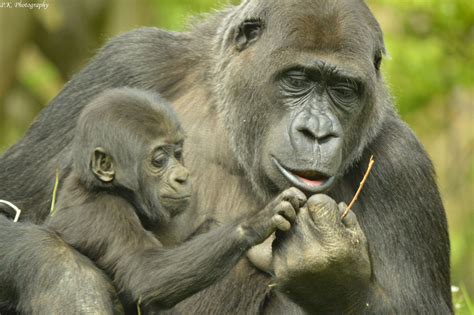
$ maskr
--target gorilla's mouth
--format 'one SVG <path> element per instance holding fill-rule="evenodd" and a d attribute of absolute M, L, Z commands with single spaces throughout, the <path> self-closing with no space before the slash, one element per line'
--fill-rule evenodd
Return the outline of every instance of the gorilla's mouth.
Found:
<path fill-rule="evenodd" d="M 327 191 L 331 187 L 334 182 L 335 178 L 334 176 L 330 176 L 314 170 L 290 170 L 284 167 L 280 164 L 278 160 L 272 157 L 273 162 L 285 178 L 293 185 L 297 188 L 307 192 L 314 193 L 319 193 Z"/>
<path fill-rule="evenodd" d="M 183 195 L 179 196 L 161 196 L 161 199 L 172 200 L 172 201 L 189 200 L 191 197 L 191 195 Z"/>
<path fill-rule="evenodd" d="M 182 209 L 186 208 L 189 203 L 190 203 L 191 197 L 190 195 L 182 195 L 180 196 L 161 196 L 160 198 L 161 200 L 161 204 L 166 208 L 177 208 Z"/>

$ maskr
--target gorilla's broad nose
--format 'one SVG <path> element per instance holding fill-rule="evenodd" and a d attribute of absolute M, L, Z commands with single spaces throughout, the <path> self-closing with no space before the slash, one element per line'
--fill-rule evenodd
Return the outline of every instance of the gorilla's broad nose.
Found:
<path fill-rule="evenodd" d="M 331 118 L 324 114 L 314 114 L 309 111 L 306 111 L 301 113 L 296 117 L 293 125 L 292 132 L 295 142 L 303 144 L 312 146 L 316 145 L 320 145 L 330 141 L 331 139 L 338 138 L 337 132 L 334 132 L 334 127 Z"/>

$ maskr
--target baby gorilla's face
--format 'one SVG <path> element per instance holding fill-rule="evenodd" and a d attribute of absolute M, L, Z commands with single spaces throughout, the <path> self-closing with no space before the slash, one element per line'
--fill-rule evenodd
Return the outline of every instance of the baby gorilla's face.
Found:
<path fill-rule="evenodd" d="M 157 190 L 159 201 L 166 212 L 172 217 L 186 209 L 189 204 L 191 196 L 191 185 L 189 177 L 189 171 L 184 167 L 182 153 L 183 142 L 181 139 L 173 143 L 166 142 L 155 146 L 152 151 L 151 159 L 147 168 L 150 176 L 157 185 L 155 188 Z"/>

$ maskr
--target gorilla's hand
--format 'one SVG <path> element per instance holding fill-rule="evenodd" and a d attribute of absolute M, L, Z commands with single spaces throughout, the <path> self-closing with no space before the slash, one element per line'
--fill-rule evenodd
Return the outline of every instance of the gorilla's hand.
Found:
<path fill-rule="evenodd" d="M 299 190 L 295 188 L 289 188 L 279 195 L 262 210 L 245 220 L 240 226 L 242 233 L 247 239 L 249 241 L 249 245 L 252 246 L 261 243 L 277 230 L 282 231 L 288 231 L 296 218 L 297 212 L 303 205 L 306 201 L 306 196 Z"/>
<path fill-rule="evenodd" d="M 343 310 L 347 310 L 354 306 L 351 301 L 360 301 L 358 294 L 364 294 L 365 290 L 370 284 L 371 269 L 366 238 L 358 223 L 356 216 L 351 210 L 341 222 L 341 215 L 347 206 L 343 203 L 337 205 L 335 201 L 326 195 L 321 194 L 310 197 L 305 206 L 300 210 L 295 223 L 291 230 L 287 232 L 277 232 L 277 237 L 273 244 L 273 268 L 276 278 L 276 284 L 279 289 L 308 311 L 334 311 L 334 306 L 340 306 Z"/>

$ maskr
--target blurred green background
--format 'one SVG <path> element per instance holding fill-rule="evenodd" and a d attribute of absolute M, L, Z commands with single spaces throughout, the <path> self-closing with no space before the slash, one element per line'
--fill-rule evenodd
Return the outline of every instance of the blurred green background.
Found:
<path fill-rule="evenodd" d="M 389 56 L 383 63 L 383 69 L 401 114 L 422 141 L 434 162 L 449 221 L 452 248 L 453 284 L 461 289 L 454 295 L 459 314 L 474 312 L 468 300 L 474 291 L 474 86 L 473 78 L 474 66 L 474 0 L 373 0 L 368 2 L 384 29 Z M 44 0 L 49 6 L 46 10 L 12 9 L 0 9 L 0 154 L 22 136 L 37 114 L 58 92 L 66 81 L 85 64 L 102 44 L 113 35 L 141 26 L 157 26 L 173 30 L 183 30 L 190 16 L 220 8 L 229 3 L 225 1 L 193 0 Z"/>

